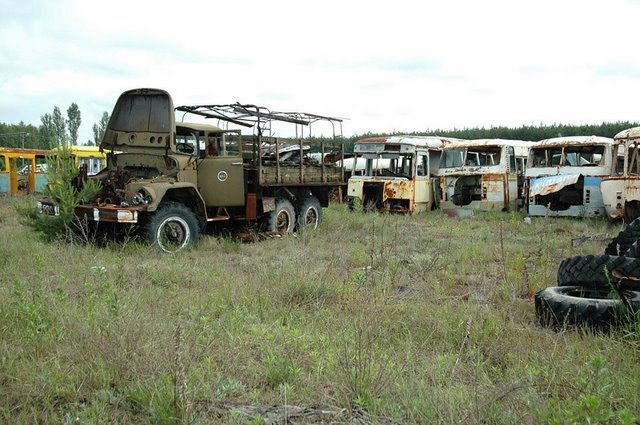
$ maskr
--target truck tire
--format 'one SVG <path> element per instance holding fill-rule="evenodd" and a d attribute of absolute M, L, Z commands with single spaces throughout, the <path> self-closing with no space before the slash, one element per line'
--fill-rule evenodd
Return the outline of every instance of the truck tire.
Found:
<path fill-rule="evenodd" d="M 294 208 L 290 201 L 284 198 L 278 198 L 276 201 L 276 208 L 272 211 L 268 212 L 266 218 L 266 227 L 268 232 L 276 232 L 284 235 L 293 233 L 295 226 L 295 220 L 296 216 Z"/>
<path fill-rule="evenodd" d="M 632 313 L 640 309 L 640 292 L 632 291 L 621 291 L 633 309 L 630 313 L 616 291 L 599 288 L 588 288 L 577 286 L 564 286 L 562 287 L 548 287 L 536 293 L 534 298 L 536 315 L 541 325 L 558 330 L 568 326 L 579 326 L 586 325 L 595 329 L 605 329 L 613 324 L 620 324 L 632 318 Z"/>
<path fill-rule="evenodd" d="M 168 202 L 160 205 L 158 209 L 151 217 L 146 226 L 146 232 L 149 243 L 158 247 L 164 251 L 169 253 L 173 253 L 192 245 L 196 244 L 199 238 L 200 229 L 200 225 L 197 218 L 191 210 L 183 204 L 172 202 Z"/>
<path fill-rule="evenodd" d="M 634 242 L 640 239 L 640 219 L 634 220 L 622 230 L 619 233 L 607 246 L 604 253 L 608 255 L 623 255 L 631 246 Z"/>
<path fill-rule="evenodd" d="M 623 255 L 626 257 L 636 258 L 640 258 L 640 241 L 635 241 Z"/>
<path fill-rule="evenodd" d="M 568 258 L 562 261 L 558 269 L 557 282 L 559 286 L 581 286 L 593 288 L 602 288 L 607 289 L 611 288 L 611 284 L 619 284 L 619 287 L 625 289 L 640 290 L 640 259 L 610 255 L 586 255 L 584 256 L 576 256 Z M 611 274 L 614 270 L 623 275 L 629 277 L 629 279 L 618 279 Z M 605 267 L 607 271 L 605 275 Z"/>
<path fill-rule="evenodd" d="M 318 199 L 314 196 L 309 196 L 302 201 L 298 209 L 298 217 L 297 219 L 298 229 L 302 230 L 317 229 L 320 225 L 322 221 L 322 207 Z"/>
<path fill-rule="evenodd" d="M 635 200 L 633 201 L 629 201 L 625 202 L 624 209 L 624 214 L 623 218 L 626 223 L 630 223 L 634 221 L 640 217 L 640 201 Z"/>

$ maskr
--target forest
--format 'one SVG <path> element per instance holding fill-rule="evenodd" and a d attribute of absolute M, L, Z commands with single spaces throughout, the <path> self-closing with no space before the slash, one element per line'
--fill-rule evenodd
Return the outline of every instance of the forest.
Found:
<path fill-rule="evenodd" d="M 591 135 L 607 137 L 613 137 L 620 131 L 633 127 L 640 126 L 640 122 L 620 121 L 616 122 L 604 122 L 600 124 L 588 124 L 576 125 L 556 123 L 552 124 L 528 125 L 517 127 L 496 126 L 455 129 L 429 129 L 422 131 L 415 130 L 390 133 L 374 133 L 354 134 L 344 138 L 346 152 L 352 152 L 354 143 L 360 139 L 371 137 L 395 135 L 435 135 L 467 139 L 498 138 L 516 140 L 538 141 L 554 137 L 584 135 Z M 45 113 L 41 118 L 41 124 L 37 126 L 20 122 L 16 124 L 0 122 L 0 147 L 17 147 L 39 149 L 48 149 L 65 144 L 96 145 L 100 143 L 109 119 L 109 114 L 105 110 L 99 122 L 92 125 L 94 139 L 83 141 L 78 139 L 78 130 L 81 124 L 81 112 L 77 104 L 73 103 L 67 110 L 66 119 L 58 106 L 54 107 L 52 113 Z"/>

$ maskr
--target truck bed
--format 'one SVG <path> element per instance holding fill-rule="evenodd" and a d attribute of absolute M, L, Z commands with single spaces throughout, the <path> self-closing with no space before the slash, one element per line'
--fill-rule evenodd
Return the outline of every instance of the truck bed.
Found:
<path fill-rule="evenodd" d="M 341 160 L 344 156 L 343 144 L 334 140 L 329 141 L 322 139 L 314 140 L 283 138 L 262 137 L 258 143 L 258 138 L 244 141 L 244 160 L 246 165 L 257 170 L 260 186 L 281 185 L 320 185 L 328 183 L 344 183 L 345 179 Z"/>

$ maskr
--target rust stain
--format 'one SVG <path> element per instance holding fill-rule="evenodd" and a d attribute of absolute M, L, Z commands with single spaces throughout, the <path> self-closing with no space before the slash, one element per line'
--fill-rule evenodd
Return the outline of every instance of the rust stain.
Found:
<path fill-rule="evenodd" d="M 501 173 L 497 174 L 483 174 L 483 178 L 485 181 L 502 182 L 503 180 L 503 174 Z"/>
<path fill-rule="evenodd" d="M 546 186 L 545 187 L 539 194 L 542 195 L 547 195 L 555 192 L 558 191 L 557 187 L 557 183 L 553 183 Z"/>
<path fill-rule="evenodd" d="M 395 193 L 396 193 L 394 189 L 391 185 L 385 185 L 384 190 L 385 198 L 387 199 L 391 198 L 395 198 Z"/>
<path fill-rule="evenodd" d="M 50 152 L 46 150 L 36 149 L 18 148 L 4 147 L 0 147 L 0 154 L 15 154 L 38 155 L 45 155 Z"/>
<path fill-rule="evenodd" d="M 368 138 L 362 139 L 357 141 L 357 143 L 385 143 L 388 138 L 389 137 L 371 137 L 373 138 Z"/>

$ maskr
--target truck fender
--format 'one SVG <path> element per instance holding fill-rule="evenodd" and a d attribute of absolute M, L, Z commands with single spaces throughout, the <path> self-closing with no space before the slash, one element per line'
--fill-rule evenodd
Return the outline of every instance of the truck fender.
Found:
<path fill-rule="evenodd" d="M 155 211 L 162 202 L 177 202 L 185 205 L 192 209 L 197 216 L 206 219 L 206 210 L 205 203 L 197 189 L 191 183 L 174 183 L 155 187 L 154 188 L 154 202 L 150 204 L 147 211 L 151 212 Z"/>
<path fill-rule="evenodd" d="M 275 210 L 276 206 L 276 198 L 274 197 L 263 197 L 262 200 L 262 208 L 264 213 L 269 212 Z"/>

